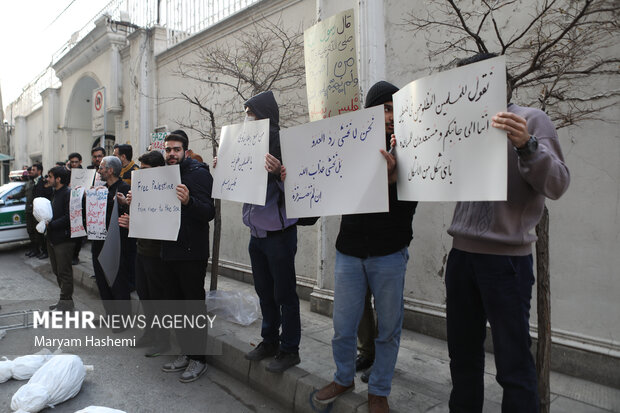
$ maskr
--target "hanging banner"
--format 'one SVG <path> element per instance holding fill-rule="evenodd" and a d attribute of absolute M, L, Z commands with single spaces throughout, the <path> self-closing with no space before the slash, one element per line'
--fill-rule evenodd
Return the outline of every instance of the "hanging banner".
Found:
<path fill-rule="evenodd" d="M 395 131 L 397 139 L 396 155 L 398 172 L 397 191 L 399 200 L 416 201 L 501 201 L 507 198 L 507 142 L 506 133 L 491 126 L 491 117 L 501 111 L 506 111 L 506 78 L 505 57 L 501 56 L 440 73 L 411 82 L 393 95 Z"/>
<path fill-rule="evenodd" d="M 86 211 L 87 235 L 89 240 L 105 240 L 107 232 L 106 227 L 106 214 L 108 190 L 107 188 L 94 189 L 95 188 L 86 190 Z"/>
<path fill-rule="evenodd" d="M 268 174 L 265 168 L 265 156 L 269 151 L 269 119 L 254 121 L 248 121 L 239 124 L 223 126 L 217 158 L 217 167 L 213 169 L 213 185 L 212 194 L 213 198 L 222 199 L 258 205 L 265 205 Z"/>
<path fill-rule="evenodd" d="M 132 172 L 131 190 L 132 196 L 130 207 L 129 237 L 175 241 L 177 240 L 181 217 L 181 203 L 176 194 L 176 188 L 181 182 L 179 165 L 171 165 L 169 166 L 141 169 Z"/>
<path fill-rule="evenodd" d="M 82 202 L 84 194 L 85 188 L 80 186 L 81 187 L 71 188 L 70 205 L 70 224 L 71 238 L 82 237 L 87 235 L 83 223 Z"/>
<path fill-rule="evenodd" d="M 88 169 L 72 168 L 71 171 L 70 187 L 73 188 L 81 187 L 85 188 L 89 188 L 93 186 L 93 182 L 96 172 L 94 169 Z"/>
<path fill-rule="evenodd" d="M 353 10 L 350 9 L 324 20 L 309 28 L 304 33 L 304 47 L 308 108 L 311 122 L 357 110 L 361 107 L 359 100 L 359 83 L 357 67 L 354 15 Z"/>
<path fill-rule="evenodd" d="M 284 184 L 287 217 L 292 218 L 378 212 L 385 212 L 389 211 L 387 171 L 386 161 L 380 151 L 385 148 L 385 135 L 384 110 L 382 105 L 280 131 L 282 155 L 287 172 Z"/>

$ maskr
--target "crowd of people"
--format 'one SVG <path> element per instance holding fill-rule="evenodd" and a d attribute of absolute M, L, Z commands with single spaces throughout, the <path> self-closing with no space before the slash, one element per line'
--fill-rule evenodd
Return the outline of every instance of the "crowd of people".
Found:
<path fill-rule="evenodd" d="M 507 111 L 493 115 L 492 126 L 506 132 L 508 164 L 508 201 L 457 203 L 448 233 L 454 238 L 445 273 L 448 345 L 453 386 L 449 403 L 451 412 L 481 412 L 483 401 L 484 342 L 487 320 L 492 329 L 498 382 L 503 388 L 502 412 L 539 411 L 535 367 L 530 351 L 529 316 L 532 287 L 534 281 L 531 247 L 536 238 L 531 232 L 542 214 L 545 198 L 558 199 L 567 189 L 570 178 L 553 124 L 542 111 L 511 104 L 509 90 Z M 373 85 L 366 94 L 365 107 L 383 105 L 385 118 L 385 148 L 380 151 L 388 166 L 389 212 L 343 216 L 336 242 L 332 351 L 336 368 L 333 381 L 314 394 L 313 402 L 325 405 L 355 388 L 355 372 L 363 371 L 362 380 L 368 382 L 369 412 L 386 412 L 400 343 L 404 311 L 403 291 L 417 203 L 396 199 L 397 163 L 393 150 L 396 144 L 392 96 L 399 88 L 383 80 Z M 209 255 L 209 223 L 215 214 L 209 165 L 189 157 L 188 136 L 179 129 L 165 137 L 165 153 L 147 152 L 139 158 L 141 169 L 179 164 L 182 183 L 175 190 L 181 205 L 181 224 L 176 242 L 128 238 L 131 171 L 136 170 L 131 145 L 118 145 L 110 157 L 99 147 L 92 149 L 92 165 L 108 189 L 107 221 L 120 220 L 121 255 L 116 280 L 110 286 L 98 260 L 104 241 L 94 241 L 91 249 L 96 282 L 105 303 L 128 303 L 130 293 L 135 287 L 147 313 L 153 315 L 158 310 L 149 305 L 149 300 L 184 300 L 205 302 L 204 285 Z M 262 92 L 244 103 L 247 120 L 269 119 L 269 152 L 264 156 L 268 179 L 265 206 L 243 204 L 243 223 L 251 230 L 248 248 L 254 283 L 262 314 L 261 343 L 244 356 L 251 362 L 273 357 L 265 369 L 278 374 L 299 363 L 301 331 L 299 300 L 296 291 L 297 220 L 288 218 L 283 200 L 286 172 L 280 150 L 278 105 L 272 92 Z M 68 163 L 51 168 L 47 176 L 48 189 L 42 184 L 41 165 L 32 165 L 32 181 L 25 189 L 30 210 L 33 196 L 45 196 L 52 199 L 53 218 L 47 223 L 47 242 L 31 232 L 32 248 L 26 255 L 41 257 L 46 248 L 61 291 L 55 310 L 73 310 L 71 265 L 83 241 L 70 238 L 68 186 L 71 168 L 81 168 L 81 155 L 70 154 Z M 162 367 L 165 372 L 179 372 L 182 383 L 197 380 L 207 369 L 205 355 L 182 351 L 182 355 Z M 141 339 L 150 346 L 145 355 L 156 356 L 168 349 L 168 331 L 152 331 Z M 206 342 L 207 331 L 191 332 L 179 342 Z M 478 55 L 461 63 L 468 64 L 493 56 Z M 105 308 L 110 312 L 130 312 L 129 308 Z M 112 216 L 116 199 L 118 216 Z"/>

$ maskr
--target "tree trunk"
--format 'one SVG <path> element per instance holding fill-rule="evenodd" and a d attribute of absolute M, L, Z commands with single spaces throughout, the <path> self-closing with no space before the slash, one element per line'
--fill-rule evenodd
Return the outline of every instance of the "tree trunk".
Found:
<path fill-rule="evenodd" d="M 537 296 L 538 330 L 537 357 L 536 363 L 537 365 L 538 387 L 540 402 L 540 413 L 549 413 L 550 407 L 550 385 L 549 381 L 550 365 L 551 340 L 550 313 L 550 284 L 549 261 L 549 215 L 548 210 L 545 206 L 541 219 L 536 228 L 538 239 L 536 246 L 537 278 Z"/>
<path fill-rule="evenodd" d="M 219 253 L 221 233 L 221 199 L 215 199 L 215 213 L 213 234 L 212 257 L 210 287 L 210 291 L 214 291 L 217 290 L 217 284 L 219 268 Z"/>

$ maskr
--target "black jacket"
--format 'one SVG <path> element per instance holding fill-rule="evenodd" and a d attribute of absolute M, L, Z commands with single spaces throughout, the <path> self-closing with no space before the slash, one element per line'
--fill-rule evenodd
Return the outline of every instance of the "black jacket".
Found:
<path fill-rule="evenodd" d="M 409 245 L 413 237 L 412 222 L 414 213 L 418 202 L 401 201 L 397 199 L 396 183 L 389 185 L 389 212 L 347 215 L 343 215 L 338 236 L 336 242 L 336 248 L 340 253 L 360 258 L 366 258 L 370 256 L 385 256 L 396 252 Z M 390 137 L 386 136 L 386 148 L 389 147 L 389 141 Z"/>
<path fill-rule="evenodd" d="M 188 187 L 190 198 L 188 204 L 181 207 L 181 221 L 177 241 L 162 241 L 162 252 L 161 256 L 163 260 L 209 260 L 209 222 L 215 217 L 215 207 L 211 195 L 213 180 L 207 165 L 186 157 L 180 165 L 181 182 Z"/>
<path fill-rule="evenodd" d="M 71 191 L 67 186 L 63 186 L 62 188 L 56 191 L 53 191 L 52 206 L 53 217 L 47 226 L 47 236 L 52 245 L 57 245 L 71 240 L 70 221 L 70 215 L 69 208 Z"/>

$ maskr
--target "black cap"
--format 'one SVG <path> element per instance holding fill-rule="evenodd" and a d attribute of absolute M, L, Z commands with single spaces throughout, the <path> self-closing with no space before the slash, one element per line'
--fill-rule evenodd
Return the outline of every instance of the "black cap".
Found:
<path fill-rule="evenodd" d="M 400 89 L 390 83 L 386 81 L 379 81 L 372 86 L 369 90 L 366 96 L 365 108 L 376 106 L 393 100 L 392 95 Z"/>

